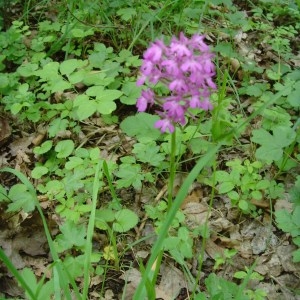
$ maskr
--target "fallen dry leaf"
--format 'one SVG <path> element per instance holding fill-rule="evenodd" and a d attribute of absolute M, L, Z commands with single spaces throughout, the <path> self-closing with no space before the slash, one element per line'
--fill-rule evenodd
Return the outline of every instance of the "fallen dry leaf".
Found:
<path fill-rule="evenodd" d="M 172 300 L 176 298 L 182 288 L 187 287 L 187 283 L 185 279 L 185 277 L 182 271 L 181 271 L 173 265 L 169 264 L 163 264 L 162 263 L 160 272 L 161 274 L 161 280 L 159 285 L 156 290 L 156 296 L 157 298 L 161 298 L 165 300 Z"/>
<path fill-rule="evenodd" d="M 195 228 L 200 226 L 201 225 L 205 224 L 205 223 L 207 219 L 207 214 L 209 214 L 207 202 L 200 203 L 194 202 L 188 202 L 190 203 L 186 203 L 184 209 L 182 210 L 184 213 L 186 218 L 185 221 L 187 225 L 191 228 Z"/>
<path fill-rule="evenodd" d="M 11 134 L 12 131 L 10 126 L 8 120 L 3 118 L 0 118 L 0 145 L 4 143 Z"/>
<path fill-rule="evenodd" d="M 271 248 L 277 245 L 278 243 L 278 239 L 274 234 L 269 226 L 264 226 L 262 225 L 257 228 L 255 235 L 251 242 L 253 254 L 260 254 L 266 251 L 266 249 L 271 247 Z"/>
<path fill-rule="evenodd" d="M 225 248 L 219 246 L 211 239 L 207 239 L 206 244 L 205 250 L 208 255 L 212 258 L 214 258 L 218 255 L 224 255 L 224 252 Z"/>
<path fill-rule="evenodd" d="M 274 206 L 274 210 L 275 212 L 279 210 L 286 210 L 291 213 L 293 209 L 293 203 L 292 203 L 287 199 L 279 199 L 281 200 L 276 200 L 276 202 Z"/>

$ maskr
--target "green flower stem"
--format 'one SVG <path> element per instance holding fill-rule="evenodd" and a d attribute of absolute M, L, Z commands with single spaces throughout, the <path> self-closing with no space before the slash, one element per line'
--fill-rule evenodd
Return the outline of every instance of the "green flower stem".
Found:
<path fill-rule="evenodd" d="M 176 154 L 176 129 L 171 135 L 171 140 L 170 159 L 170 172 L 169 176 L 168 193 L 168 212 L 171 209 L 173 201 L 173 190 L 175 178 L 176 170 L 176 164 L 175 160 Z"/>
<path fill-rule="evenodd" d="M 170 170 L 168 188 L 168 213 L 171 209 L 173 204 L 173 190 L 175 178 L 176 170 L 176 160 L 175 162 L 176 154 L 176 128 L 173 133 L 171 135 L 171 139 L 170 160 Z M 157 256 L 157 260 L 156 258 L 154 273 L 152 274 L 153 276 L 154 277 L 150 278 L 153 285 L 155 285 L 156 280 L 160 269 L 161 262 L 163 255 L 163 250 L 161 250 Z"/>

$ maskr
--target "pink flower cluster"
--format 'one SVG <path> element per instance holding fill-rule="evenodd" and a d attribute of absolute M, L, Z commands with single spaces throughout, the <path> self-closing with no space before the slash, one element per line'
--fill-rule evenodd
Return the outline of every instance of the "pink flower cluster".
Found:
<path fill-rule="evenodd" d="M 142 91 L 141 95 L 137 101 L 137 107 L 139 112 L 144 112 L 148 106 L 155 104 L 161 107 L 161 111 L 157 111 L 161 119 L 155 123 L 155 127 L 158 128 L 163 132 L 173 132 L 175 123 L 179 123 L 183 125 L 186 123 L 185 117 L 186 111 L 190 108 L 200 108 L 204 110 L 213 109 L 209 99 L 212 89 L 217 89 L 212 79 L 215 74 L 215 67 L 212 61 L 213 55 L 204 41 L 204 36 L 196 34 L 189 39 L 181 32 L 179 39 L 173 37 L 169 46 L 165 45 L 163 41 L 158 40 L 151 44 L 143 56 L 143 63 L 141 67 L 141 74 L 137 81 L 137 85 L 140 86 L 147 82 L 148 89 Z M 156 95 L 153 88 L 159 81 L 168 88 L 169 94 L 162 96 Z"/>

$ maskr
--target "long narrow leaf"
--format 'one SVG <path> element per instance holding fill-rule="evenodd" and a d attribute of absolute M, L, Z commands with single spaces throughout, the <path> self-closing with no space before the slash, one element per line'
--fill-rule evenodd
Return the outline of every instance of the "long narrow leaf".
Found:
<path fill-rule="evenodd" d="M 137 289 L 134 295 L 133 300 L 139 300 L 145 298 L 143 294 L 145 290 L 145 285 L 148 279 L 148 275 L 146 275 L 151 273 L 151 268 L 159 254 L 162 249 L 164 240 L 175 216 L 185 198 L 188 193 L 189 188 L 199 174 L 202 169 L 212 160 L 217 152 L 221 146 L 221 144 L 218 144 L 209 149 L 208 153 L 203 156 L 197 163 L 187 177 L 184 182 L 179 191 L 169 212 L 168 213 L 157 240 L 153 246 L 151 255 L 149 259 L 144 273 Z"/>
<path fill-rule="evenodd" d="M 97 165 L 93 184 L 92 207 L 89 219 L 85 249 L 85 254 L 84 275 L 84 276 L 83 299 L 87 299 L 89 285 L 90 279 L 89 273 L 91 261 L 92 249 L 92 239 L 94 231 L 95 221 L 95 216 L 96 208 L 98 197 L 98 193 L 100 186 L 99 175 L 101 162 L 100 159 Z"/>
<path fill-rule="evenodd" d="M 33 186 L 26 176 L 19 171 L 15 170 L 11 168 L 2 168 L 0 172 L 8 172 L 13 174 L 26 186 L 28 190 L 31 194 L 35 202 L 36 207 L 41 217 L 44 229 L 47 239 L 51 254 L 54 261 L 55 262 L 53 271 L 54 285 L 55 295 L 55 299 L 60 300 L 61 298 L 61 288 L 63 289 L 66 299 L 70 300 L 72 299 L 68 284 L 67 278 L 68 278 L 67 274 L 63 271 L 62 264 L 56 251 L 47 223 L 38 200 L 36 192 Z M 74 290 L 77 295 L 79 295 L 78 289 L 76 285 L 71 283 Z"/>
<path fill-rule="evenodd" d="M 2 249 L 1 247 L 0 249 L 0 259 L 2 260 L 9 270 L 14 276 L 22 287 L 28 293 L 32 300 L 35 300 L 36 298 L 33 292 L 29 286 L 27 284 L 23 278 L 18 271 L 11 262 Z"/>

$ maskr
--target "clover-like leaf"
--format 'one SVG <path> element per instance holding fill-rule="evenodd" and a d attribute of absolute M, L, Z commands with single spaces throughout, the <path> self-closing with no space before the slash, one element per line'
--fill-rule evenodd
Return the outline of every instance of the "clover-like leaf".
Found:
<path fill-rule="evenodd" d="M 136 104 L 137 98 L 140 96 L 142 88 L 137 86 L 135 82 L 125 82 L 122 87 L 122 91 L 124 94 L 120 99 L 122 103 L 126 104 L 127 105 L 132 105 Z"/>
<path fill-rule="evenodd" d="M 66 119 L 56 118 L 52 121 L 50 122 L 48 131 L 49 137 L 54 137 L 57 133 L 66 129 L 69 123 L 70 122 Z"/>
<path fill-rule="evenodd" d="M 297 106 L 299 109 L 300 105 L 300 81 L 299 81 L 295 84 L 294 89 L 289 95 L 288 94 L 287 100 L 290 104 L 292 106 L 296 108 Z"/>
<path fill-rule="evenodd" d="M 115 175 L 121 179 L 117 179 L 117 188 L 129 187 L 131 185 L 137 189 L 140 189 L 142 185 L 142 181 L 145 177 L 140 173 L 141 171 L 141 166 L 137 164 L 121 164 L 118 171 L 116 171 Z"/>
<path fill-rule="evenodd" d="M 67 220 L 61 227 L 60 225 L 61 234 L 59 234 L 56 238 L 56 240 L 58 247 L 59 252 L 72 248 L 74 246 L 81 247 L 85 245 L 86 228 L 82 225 L 75 224 L 74 222 Z"/>
<path fill-rule="evenodd" d="M 115 214 L 115 220 L 113 224 L 113 230 L 117 232 L 126 232 L 128 231 L 137 225 L 138 221 L 138 216 L 132 211 L 128 209 L 122 209 Z"/>
<path fill-rule="evenodd" d="M 97 100 L 97 104 L 96 108 L 98 112 L 102 114 L 107 115 L 111 114 L 115 109 L 116 111 L 116 106 L 115 102 L 108 99 L 102 99 L 101 101 Z"/>
<path fill-rule="evenodd" d="M 58 143 L 55 148 L 55 150 L 57 153 L 57 157 L 60 158 L 65 158 L 69 156 L 73 151 L 75 146 L 73 141 L 71 140 L 65 140 L 58 142 Z"/>
<path fill-rule="evenodd" d="M 132 153 L 135 153 L 137 160 L 142 161 L 140 162 L 148 163 L 153 166 L 159 166 L 164 161 L 165 157 L 165 155 L 161 153 L 159 153 L 159 148 L 153 140 L 151 143 L 147 143 L 143 144 L 144 143 L 138 143 L 134 145 L 134 150 L 133 148 Z"/>
<path fill-rule="evenodd" d="M 82 67 L 85 63 L 84 61 L 75 59 L 67 59 L 69 60 L 64 60 L 60 65 L 60 73 L 63 75 L 69 75 L 77 68 L 78 68 Z"/>
<path fill-rule="evenodd" d="M 139 113 L 138 115 L 132 116 L 127 117 L 124 121 L 121 122 L 120 126 L 121 128 L 127 135 L 132 136 L 136 136 L 138 139 L 148 137 L 154 139 L 152 140 L 156 140 L 161 136 L 161 132 L 158 129 L 154 128 L 154 124 L 159 118 L 158 116 L 152 115 L 145 113 Z"/>
<path fill-rule="evenodd" d="M 277 161 L 281 159 L 283 154 L 283 148 L 287 147 L 295 140 L 296 134 L 294 130 L 289 127 L 280 126 L 273 129 L 273 135 L 264 129 L 263 128 L 253 131 L 253 137 L 250 139 L 254 142 L 262 146 L 256 150 L 256 158 L 260 160 L 264 161 L 270 164 L 273 161 Z"/>
<path fill-rule="evenodd" d="M 113 222 L 115 218 L 115 213 L 113 210 L 109 209 L 97 209 L 95 215 L 95 226 L 100 229 L 102 230 L 106 230 L 108 225 L 106 224 Z"/>
<path fill-rule="evenodd" d="M 83 94 L 79 95 L 74 99 L 74 110 L 75 110 L 79 120 L 81 121 L 91 116 L 95 113 L 97 109 L 95 101 L 91 101 L 87 95 Z"/>
<path fill-rule="evenodd" d="M 24 184 L 15 184 L 10 190 L 8 194 L 8 198 L 13 202 L 9 204 L 7 212 L 13 212 L 17 211 L 22 210 L 25 212 L 30 212 L 34 210 L 35 208 L 35 196 L 30 193 L 27 188 Z"/>
<path fill-rule="evenodd" d="M 294 237 L 300 236 L 300 206 L 297 206 L 294 211 L 295 212 L 291 213 L 286 210 L 280 210 L 275 212 L 276 219 L 277 223 L 277 226 L 282 230 L 289 233 Z"/>

